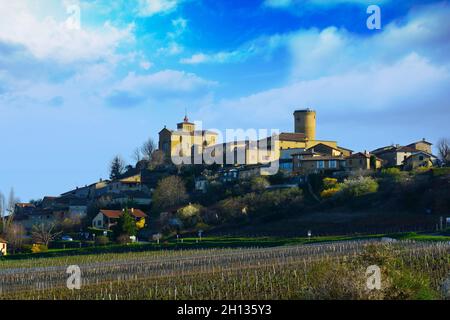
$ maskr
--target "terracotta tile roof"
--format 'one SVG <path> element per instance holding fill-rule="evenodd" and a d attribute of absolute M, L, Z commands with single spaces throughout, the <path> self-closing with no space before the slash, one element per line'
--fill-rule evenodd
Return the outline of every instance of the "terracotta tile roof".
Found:
<path fill-rule="evenodd" d="M 357 152 L 359 153 L 355 153 L 347 157 L 348 158 L 359 158 L 361 157 L 370 158 L 371 154 L 367 154 L 362 152 Z"/>
<path fill-rule="evenodd" d="M 340 160 L 344 160 L 346 159 L 340 156 L 334 156 L 322 155 L 320 156 L 312 157 L 302 158 L 304 159 L 299 159 L 299 161 L 313 161 L 330 160 L 334 160 L 338 161 Z"/>
<path fill-rule="evenodd" d="M 429 145 L 433 145 L 433 144 L 429 142 L 424 139 L 423 140 L 417 141 L 407 145 L 408 146 L 412 146 L 419 143 L 424 143 Z"/>
<path fill-rule="evenodd" d="M 395 150 L 398 152 L 417 152 L 418 150 L 412 147 L 408 146 L 402 146 L 398 148 Z"/>
<path fill-rule="evenodd" d="M 119 218 L 122 216 L 123 212 L 124 211 L 118 210 L 105 210 L 103 209 L 99 211 L 104 215 L 109 218 Z M 148 216 L 142 211 L 138 209 L 130 209 L 129 212 L 132 215 L 137 218 L 143 218 Z"/>
<path fill-rule="evenodd" d="M 339 150 L 343 150 L 347 151 L 354 152 L 354 150 L 339 146 L 337 146 L 338 151 Z"/>
<path fill-rule="evenodd" d="M 388 146 L 386 147 L 380 148 L 372 151 L 372 153 L 377 154 L 381 154 L 393 152 L 417 152 L 418 150 L 412 147 L 408 146 Z"/>

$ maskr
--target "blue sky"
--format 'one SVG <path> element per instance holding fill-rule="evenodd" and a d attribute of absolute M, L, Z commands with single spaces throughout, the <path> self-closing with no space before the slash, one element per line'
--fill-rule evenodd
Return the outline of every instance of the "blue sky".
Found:
<path fill-rule="evenodd" d="M 449 135 L 450 55 L 450 1 L 338 0 L 334 1 L 316 0 L 139 0 L 133 1 L 79 0 L 19 0 L 0 2 L 0 192 L 7 193 L 12 186 L 22 200 L 58 194 L 108 176 L 108 163 L 115 154 L 120 154 L 130 162 L 133 150 L 149 137 L 157 138 L 157 134 L 164 125 L 172 128 L 183 118 L 186 107 L 191 120 L 202 120 L 204 128 L 244 128 L 293 130 L 292 112 L 298 108 L 312 107 L 318 111 L 318 138 L 338 141 L 340 145 L 356 150 L 368 150 L 393 143 L 405 144 L 425 137 L 432 142 Z M 381 7 L 382 30 L 370 30 L 366 28 L 367 8 L 372 3 Z M 68 8 L 79 6 L 81 15 L 80 28 L 70 28 Z"/>

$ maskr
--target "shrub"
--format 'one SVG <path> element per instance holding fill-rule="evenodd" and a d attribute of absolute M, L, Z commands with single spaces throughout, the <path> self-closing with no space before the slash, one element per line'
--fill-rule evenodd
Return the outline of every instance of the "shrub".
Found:
<path fill-rule="evenodd" d="M 46 245 L 40 244 L 33 244 L 31 248 L 31 252 L 34 253 L 39 253 L 46 252 L 48 251 L 48 247 Z"/>
<path fill-rule="evenodd" d="M 429 167 L 418 167 L 413 170 L 413 174 L 418 175 L 423 174 L 429 172 L 430 172 L 431 168 Z"/>
<path fill-rule="evenodd" d="M 328 177 L 323 179 L 323 186 L 325 190 L 330 189 L 332 189 L 337 188 L 338 184 L 338 182 L 336 178 L 330 178 Z"/>
<path fill-rule="evenodd" d="M 194 226 L 199 222 L 200 218 L 200 214 L 202 207 L 199 205 L 196 205 L 190 204 L 186 206 L 177 211 L 177 218 L 179 218 L 182 222 L 185 227 L 190 227 Z"/>
<path fill-rule="evenodd" d="M 143 229 L 145 226 L 146 221 L 145 218 L 141 218 L 140 220 L 136 222 L 136 228 L 139 230 Z"/>
<path fill-rule="evenodd" d="M 433 168 L 432 171 L 434 176 L 441 176 L 450 175 L 450 167 L 443 167 L 441 168 Z"/>
<path fill-rule="evenodd" d="M 97 245 L 105 245 L 109 244 L 110 241 L 108 237 L 104 236 L 98 236 L 97 238 L 96 236 L 95 243 Z"/>
<path fill-rule="evenodd" d="M 382 169 L 381 174 L 382 177 L 388 180 L 401 183 L 406 181 L 408 177 L 408 173 L 406 172 L 404 172 L 397 168 L 393 167 L 394 168 L 390 168 Z"/>
<path fill-rule="evenodd" d="M 130 237 L 130 236 L 126 234 L 123 234 L 117 237 L 117 242 L 120 244 L 127 244 L 131 242 Z"/>
<path fill-rule="evenodd" d="M 265 190 L 270 185 L 268 181 L 265 177 L 260 176 L 258 177 L 253 177 L 251 180 L 251 190 L 257 192 L 261 192 Z"/>
<path fill-rule="evenodd" d="M 326 198 L 330 198 L 336 195 L 340 190 L 338 187 L 333 187 L 335 188 L 326 189 L 321 192 L 321 197 L 325 199 Z"/>
<path fill-rule="evenodd" d="M 393 168 L 388 168 L 382 169 L 381 174 L 385 176 L 397 176 L 401 174 L 401 172 L 399 168 L 391 167 Z"/>
<path fill-rule="evenodd" d="M 340 194 L 350 197 L 357 197 L 368 194 L 378 192 L 378 184 L 373 178 L 369 177 L 360 177 L 358 178 L 345 180 L 341 185 L 340 183 L 341 190 Z"/>

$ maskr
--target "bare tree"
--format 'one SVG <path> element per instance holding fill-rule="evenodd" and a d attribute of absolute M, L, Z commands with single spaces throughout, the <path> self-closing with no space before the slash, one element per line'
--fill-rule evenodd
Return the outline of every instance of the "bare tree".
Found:
<path fill-rule="evenodd" d="M 141 151 L 143 156 L 145 160 L 151 160 L 153 154 L 156 149 L 156 145 L 153 139 L 149 138 L 143 145 L 141 148 Z"/>
<path fill-rule="evenodd" d="M 136 148 L 133 152 L 132 156 L 133 160 L 137 163 L 142 160 L 142 155 L 141 150 L 140 148 Z"/>
<path fill-rule="evenodd" d="M 8 199 L 8 205 L 7 210 L 9 214 L 9 215 L 13 215 L 14 213 L 16 203 L 19 201 L 15 196 L 15 193 L 13 188 L 11 188 L 10 193 Z"/>
<path fill-rule="evenodd" d="M 438 148 L 439 155 L 441 159 L 446 165 L 450 164 L 450 143 L 449 139 L 445 138 L 441 138 L 443 139 L 440 139 L 437 146 Z"/>
<path fill-rule="evenodd" d="M 24 242 L 24 237 L 26 233 L 25 229 L 24 228 L 21 224 L 14 223 L 10 223 L 7 227 L 5 233 L 5 237 L 12 249 L 14 255 L 16 252 L 16 250 L 21 248 Z"/>
<path fill-rule="evenodd" d="M 150 165 L 151 168 L 154 168 L 164 164 L 165 162 L 165 155 L 163 151 L 157 150 L 153 152 L 151 160 L 149 165 Z"/>
<path fill-rule="evenodd" d="M 157 209 L 161 210 L 180 205 L 186 202 L 188 198 L 184 181 L 180 177 L 176 176 L 169 176 L 159 181 L 153 195 L 154 204 Z"/>
<path fill-rule="evenodd" d="M 0 215 L 2 227 L 0 230 L 0 234 L 1 233 L 5 230 L 3 230 L 5 223 L 5 209 L 6 211 L 5 202 L 5 198 L 2 192 L 0 190 Z"/>
<path fill-rule="evenodd" d="M 1 216 L 0 225 L 0 234 L 5 234 L 7 230 L 11 225 L 13 221 L 13 214 L 16 202 L 13 189 L 12 188 L 9 198 L 9 202 L 7 206 L 6 201 L 4 196 L 0 191 L 0 218 Z M 8 215 L 6 214 L 9 213 Z"/>
<path fill-rule="evenodd" d="M 37 225 L 33 225 L 31 235 L 34 242 L 39 244 L 43 244 L 48 247 L 49 243 L 55 239 L 62 232 L 57 232 L 55 231 L 56 225 L 54 224 L 41 224 Z"/>
<path fill-rule="evenodd" d="M 125 169 L 125 163 L 123 159 L 118 155 L 116 155 L 113 159 L 110 164 L 110 179 L 113 180 L 114 180 L 120 177 L 121 173 L 122 175 Z"/>

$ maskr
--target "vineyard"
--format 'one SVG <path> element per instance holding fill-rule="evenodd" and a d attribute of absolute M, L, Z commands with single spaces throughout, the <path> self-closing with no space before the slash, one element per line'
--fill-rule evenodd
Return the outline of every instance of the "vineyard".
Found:
<path fill-rule="evenodd" d="M 269 248 L 215 249 L 141 252 L 32 259 L 17 261 L 11 260 L 0 261 L 0 299 L 92 299 L 96 300 L 173 299 L 362 299 L 443 299 L 447 297 L 450 278 L 450 242 L 423 242 L 401 241 L 393 243 L 383 243 L 373 240 L 362 240 L 335 243 L 288 246 Z M 378 265 L 382 272 L 382 289 L 369 291 L 366 286 L 366 268 L 371 265 Z M 81 290 L 69 290 L 65 284 L 69 275 L 65 272 L 70 265 L 78 265 L 81 270 Z"/>

